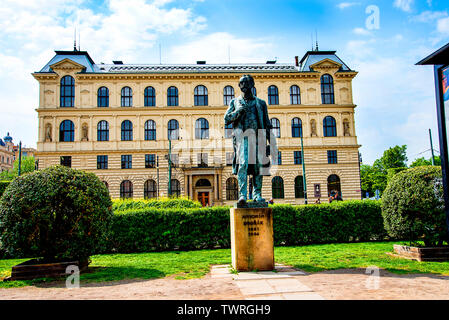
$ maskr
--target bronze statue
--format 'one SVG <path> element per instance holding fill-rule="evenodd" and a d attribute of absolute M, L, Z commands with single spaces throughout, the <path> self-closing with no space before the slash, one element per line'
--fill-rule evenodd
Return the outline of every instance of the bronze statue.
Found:
<path fill-rule="evenodd" d="M 226 113 L 224 119 L 226 125 L 232 124 L 232 131 L 234 152 L 233 163 L 233 174 L 237 175 L 239 188 L 239 195 L 238 206 L 246 206 L 248 198 L 247 195 L 247 179 L 250 174 L 253 186 L 253 200 L 260 205 L 266 205 L 266 201 L 262 197 L 262 181 L 264 175 L 270 176 L 270 162 L 269 155 L 277 155 L 277 151 L 275 138 L 271 131 L 272 126 L 268 114 L 268 108 L 265 101 L 252 95 L 252 90 L 254 86 L 254 78 L 250 75 L 245 75 L 240 78 L 239 86 L 242 92 L 242 95 L 232 100 Z"/>

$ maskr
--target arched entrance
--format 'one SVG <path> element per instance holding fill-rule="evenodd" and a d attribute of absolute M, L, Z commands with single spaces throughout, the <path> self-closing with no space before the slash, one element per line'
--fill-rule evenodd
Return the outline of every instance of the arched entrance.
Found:
<path fill-rule="evenodd" d="M 329 176 L 327 180 L 328 190 L 328 196 L 330 196 L 333 191 L 334 193 L 338 191 L 339 195 L 342 196 L 341 191 L 341 185 L 339 176 L 335 174 L 333 174 Z"/>
<path fill-rule="evenodd" d="M 195 192 L 197 196 L 197 200 L 203 205 L 201 206 L 210 206 L 211 204 L 212 185 L 209 179 L 204 178 L 200 178 L 195 184 Z"/>

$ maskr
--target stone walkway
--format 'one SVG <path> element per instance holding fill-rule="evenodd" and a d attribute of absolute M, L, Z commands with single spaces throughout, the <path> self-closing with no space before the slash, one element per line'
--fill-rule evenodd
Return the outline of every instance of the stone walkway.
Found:
<path fill-rule="evenodd" d="M 239 288 L 245 300 L 325 300 L 322 296 L 313 291 L 312 289 L 300 282 L 300 277 L 306 273 L 276 263 L 275 271 L 245 272 L 232 273 L 229 265 L 216 265 L 211 267 L 211 278 L 231 278 Z"/>

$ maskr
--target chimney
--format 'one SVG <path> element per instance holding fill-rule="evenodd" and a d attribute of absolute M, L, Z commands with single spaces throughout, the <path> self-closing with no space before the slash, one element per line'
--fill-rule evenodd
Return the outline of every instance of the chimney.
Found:
<path fill-rule="evenodd" d="M 297 56 L 295 56 L 295 66 L 298 67 L 299 67 L 299 57 Z"/>

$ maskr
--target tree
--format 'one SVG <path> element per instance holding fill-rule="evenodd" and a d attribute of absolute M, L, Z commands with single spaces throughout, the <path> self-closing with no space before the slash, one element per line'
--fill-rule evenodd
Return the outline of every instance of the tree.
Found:
<path fill-rule="evenodd" d="M 423 157 L 422 157 L 414 160 L 414 162 L 409 166 L 412 167 L 424 166 L 428 166 L 432 165 L 432 161 L 430 157 L 428 160 Z M 441 166 L 441 160 L 439 156 L 435 156 L 434 161 L 435 165 L 437 166 Z"/>
<path fill-rule="evenodd" d="M 406 152 L 407 146 L 405 145 L 399 146 L 397 145 L 384 151 L 383 156 L 375 161 L 374 164 L 376 166 L 382 171 L 386 173 L 387 170 L 393 168 L 407 167 L 407 163 L 408 157 L 407 159 Z"/>
<path fill-rule="evenodd" d="M 375 190 L 383 191 L 386 187 L 387 183 L 387 177 L 377 166 L 373 165 L 374 166 L 366 165 L 361 165 L 360 171 L 361 177 L 362 187 L 363 193 L 368 192 L 370 197 L 375 195 Z"/>
<path fill-rule="evenodd" d="M 28 157 L 22 157 L 21 162 L 21 174 L 32 172 L 35 170 L 35 158 L 31 156 L 26 156 Z M 18 176 L 19 161 L 17 158 L 14 162 L 13 167 L 12 169 L 8 171 L 4 171 L 0 173 L 0 180 L 12 180 L 16 177 Z"/>

